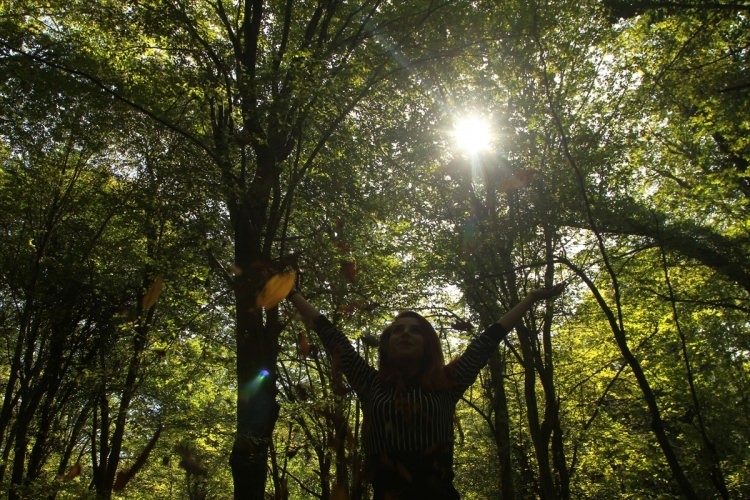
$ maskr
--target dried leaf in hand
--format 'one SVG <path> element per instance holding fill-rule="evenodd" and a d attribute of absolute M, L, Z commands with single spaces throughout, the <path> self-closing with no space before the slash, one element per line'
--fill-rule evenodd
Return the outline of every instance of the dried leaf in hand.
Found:
<path fill-rule="evenodd" d="M 147 293 L 144 297 L 142 303 L 143 310 L 147 310 L 151 308 L 157 301 L 162 291 L 163 287 L 163 280 L 161 274 L 155 278 Z"/>
<path fill-rule="evenodd" d="M 258 296 L 256 300 L 257 307 L 269 309 L 275 306 L 287 296 L 294 286 L 296 273 L 293 271 L 275 275 L 268 280 Z"/>

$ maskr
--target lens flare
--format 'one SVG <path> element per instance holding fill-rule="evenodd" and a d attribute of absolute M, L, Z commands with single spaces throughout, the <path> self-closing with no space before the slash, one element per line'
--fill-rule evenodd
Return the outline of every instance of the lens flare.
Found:
<path fill-rule="evenodd" d="M 257 376 L 250 380 L 245 384 L 242 387 L 239 392 L 240 399 L 246 400 L 252 398 L 259 390 L 264 380 L 270 376 L 270 372 L 265 369 L 261 369 Z"/>

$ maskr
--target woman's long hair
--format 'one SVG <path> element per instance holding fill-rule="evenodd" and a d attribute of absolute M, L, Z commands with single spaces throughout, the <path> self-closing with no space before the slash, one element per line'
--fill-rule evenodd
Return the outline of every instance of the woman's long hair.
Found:
<path fill-rule="evenodd" d="M 385 328 L 379 339 L 379 376 L 381 380 L 400 389 L 404 388 L 405 384 L 401 371 L 393 364 L 388 355 L 388 344 L 395 327 L 394 322 L 405 317 L 417 319 L 419 330 L 424 339 L 424 350 L 418 373 L 418 380 L 420 387 L 430 390 L 437 390 L 450 388 L 452 383 L 447 374 L 444 358 L 438 335 L 429 321 L 419 314 L 413 311 L 403 311 L 396 316 L 391 324 Z"/>

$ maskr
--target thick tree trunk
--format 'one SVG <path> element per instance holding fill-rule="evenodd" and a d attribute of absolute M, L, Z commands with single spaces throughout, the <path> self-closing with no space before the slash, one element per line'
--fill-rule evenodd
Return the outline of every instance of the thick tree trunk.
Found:
<path fill-rule="evenodd" d="M 271 328 L 262 324 L 260 313 L 249 309 L 247 297 L 238 297 L 237 306 L 237 379 L 238 385 L 237 408 L 237 425 L 235 439 L 230 459 L 234 484 L 234 496 L 238 499 L 263 499 L 265 492 L 266 475 L 268 454 L 274 428 L 278 417 L 279 407 L 276 401 L 275 372 L 277 348 L 271 340 L 276 337 Z"/>
<path fill-rule="evenodd" d="M 236 433 L 230 460 L 233 478 L 235 498 L 245 500 L 264 499 L 268 456 L 274 428 L 279 414 L 279 406 L 276 400 L 276 368 L 280 327 L 276 308 L 265 311 L 257 307 L 256 298 L 263 283 L 259 263 L 269 257 L 264 255 L 261 234 L 264 227 L 268 196 L 264 182 L 255 189 L 252 205 L 241 203 L 234 206 L 233 220 L 235 229 L 235 262 L 241 273 L 235 286 L 236 320 L 236 371 L 238 388 Z"/>

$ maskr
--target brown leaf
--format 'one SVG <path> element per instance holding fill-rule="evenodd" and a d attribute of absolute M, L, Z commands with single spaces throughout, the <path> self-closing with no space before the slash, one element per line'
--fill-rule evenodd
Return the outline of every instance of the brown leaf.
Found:
<path fill-rule="evenodd" d="M 538 171 L 531 169 L 530 169 L 520 171 L 501 180 L 498 186 L 498 188 L 502 191 L 508 192 L 522 188 L 529 184 L 536 175 Z"/>
<path fill-rule="evenodd" d="M 356 310 L 356 305 L 351 303 L 347 303 L 340 306 L 339 306 L 338 310 L 343 313 L 349 315 L 353 314 Z"/>
<path fill-rule="evenodd" d="M 142 303 L 143 310 L 147 310 L 151 308 L 157 301 L 162 291 L 163 287 L 163 278 L 159 274 L 151 285 L 147 293 L 144 297 Z"/>
<path fill-rule="evenodd" d="M 277 274 L 273 276 L 267 281 L 256 300 L 256 307 L 268 309 L 274 307 L 286 297 L 294 286 L 296 273 L 293 271 L 285 273 Z"/>
<path fill-rule="evenodd" d="M 122 491 L 130 480 L 134 475 L 129 469 L 127 470 L 118 471 L 116 477 L 115 481 L 113 485 L 113 491 L 118 492 Z"/>
<path fill-rule="evenodd" d="M 357 279 L 357 275 L 359 270 L 355 262 L 349 261 L 341 261 L 341 271 L 345 278 L 351 283 L 355 283 Z"/>
<path fill-rule="evenodd" d="M 298 346 L 303 357 L 307 357 L 310 353 L 310 344 L 304 332 L 300 332 L 298 336 Z"/>
<path fill-rule="evenodd" d="M 302 401 L 308 401 L 310 398 L 309 392 L 306 386 L 302 384 L 297 384 L 295 387 L 295 391 L 297 398 Z"/>
<path fill-rule="evenodd" d="M 360 337 L 364 344 L 370 347 L 378 347 L 379 343 L 379 340 L 377 336 L 370 334 L 362 334 L 361 337 Z"/>
<path fill-rule="evenodd" d="M 474 327 L 473 326 L 470 322 L 463 320 L 458 320 L 452 324 L 451 327 L 452 328 L 459 331 L 463 331 L 468 332 L 472 331 Z"/>
<path fill-rule="evenodd" d="M 411 473 L 404 465 L 399 462 L 397 463 L 396 464 L 396 468 L 400 476 L 408 482 L 412 482 L 413 478 Z"/>
<path fill-rule="evenodd" d="M 330 497 L 331 500 L 348 500 L 349 496 L 344 486 L 344 485 L 336 483 L 331 490 Z"/>
<path fill-rule="evenodd" d="M 57 480 L 68 481 L 72 480 L 76 477 L 81 473 L 82 467 L 80 463 L 76 463 L 70 470 L 69 472 L 63 475 L 62 474 L 57 476 Z"/>
<path fill-rule="evenodd" d="M 200 476 L 206 475 L 209 472 L 206 466 L 197 460 L 192 451 L 186 444 L 179 444 L 175 446 L 175 450 L 181 458 L 180 466 L 189 473 Z"/>

